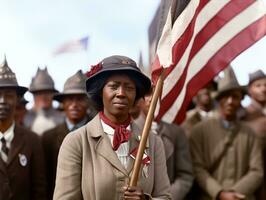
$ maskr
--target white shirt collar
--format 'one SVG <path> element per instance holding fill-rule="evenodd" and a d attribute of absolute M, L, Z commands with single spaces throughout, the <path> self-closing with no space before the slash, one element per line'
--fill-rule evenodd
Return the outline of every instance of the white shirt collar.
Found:
<path fill-rule="evenodd" d="M 198 112 L 200 116 L 204 119 L 206 118 L 213 117 L 213 111 L 212 110 L 208 112 L 204 111 L 205 110 L 198 109 Z"/>
<path fill-rule="evenodd" d="M 15 123 L 13 122 L 11 126 L 3 133 L 0 131 L 0 139 L 2 139 L 4 137 L 6 141 L 6 142 L 11 143 L 12 139 L 13 141 L 14 135 L 14 131 Z"/>

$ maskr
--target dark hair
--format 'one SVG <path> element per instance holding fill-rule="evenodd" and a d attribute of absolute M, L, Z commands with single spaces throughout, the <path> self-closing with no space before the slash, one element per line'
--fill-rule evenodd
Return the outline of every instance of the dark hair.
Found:
<path fill-rule="evenodd" d="M 102 111 L 103 109 L 102 91 L 104 86 L 105 86 L 107 79 L 113 75 L 118 75 L 116 74 L 124 75 L 128 76 L 134 82 L 136 86 L 136 95 L 135 102 L 139 99 L 145 95 L 145 90 L 143 86 L 141 85 L 139 80 L 135 73 L 136 72 L 126 71 L 109 71 L 109 72 L 101 74 L 97 79 L 89 85 L 87 85 L 88 96 L 92 101 L 94 108 L 98 111 Z"/>

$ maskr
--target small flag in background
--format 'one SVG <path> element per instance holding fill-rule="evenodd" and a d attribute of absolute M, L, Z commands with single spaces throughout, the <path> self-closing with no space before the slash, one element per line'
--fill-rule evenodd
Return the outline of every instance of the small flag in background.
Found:
<path fill-rule="evenodd" d="M 156 120 L 162 120 L 171 123 L 181 123 L 185 117 L 186 109 L 192 98 L 197 92 L 201 88 L 218 74 L 222 70 L 226 68 L 234 58 L 257 41 L 266 35 L 266 10 L 263 0 L 215 0 L 211 1 L 207 0 L 191 0 L 176 20 L 172 20 L 172 12 L 169 12 L 162 34 L 159 41 L 152 71 L 152 77 L 155 83 L 163 68 L 166 74 L 160 101 L 155 114 Z M 177 2 L 178 0 L 172 1 Z"/>
<path fill-rule="evenodd" d="M 52 54 L 56 56 L 57 55 L 65 53 L 68 53 L 82 51 L 84 50 L 85 51 L 87 50 L 89 37 L 87 35 L 86 37 L 76 40 L 69 41 L 60 46 L 60 47 Z"/>

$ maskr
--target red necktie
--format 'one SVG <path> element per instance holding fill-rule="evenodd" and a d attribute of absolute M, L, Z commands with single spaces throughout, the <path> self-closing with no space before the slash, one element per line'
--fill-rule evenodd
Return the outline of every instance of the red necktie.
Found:
<path fill-rule="evenodd" d="M 114 129 L 113 145 L 113 149 L 116 151 L 119 148 L 120 144 L 121 144 L 128 141 L 130 136 L 130 131 L 126 129 L 129 125 L 131 121 L 130 115 L 128 118 L 123 124 L 120 124 L 118 125 L 112 122 L 111 121 L 111 120 L 106 117 L 103 112 L 100 112 L 99 115 L 101 119 L 105 123 L 110 126 Z"/>

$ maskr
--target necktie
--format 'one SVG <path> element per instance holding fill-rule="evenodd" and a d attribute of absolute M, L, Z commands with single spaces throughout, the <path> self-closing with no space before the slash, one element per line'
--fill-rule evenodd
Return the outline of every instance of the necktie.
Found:
<path fill-rule="evenodd" d="M 6 141 L 4 137 L 2 137 L 1 140 L 2 146 L 1 150 L 7 157 L 8 155 L 9 150 L 8 147 L 6 145 Z"/>
<path fill-rule="evenodd" d="M 120 124 L 115 124 L 108 119 L 104 114 L 103 112 L 100 112 L 100 117 L 103 121 L 105 123 L 110 126 L 114 129 L 113 146 L 113 148 L 115 151 L 119 148 L 120 144 L 121 144 L 128 141 L 130 136 L 130 131 L 126 129 L 130 123 L 131 122 L 131 118 L 130 117 L 124 122 L 126 123 Z"/>

